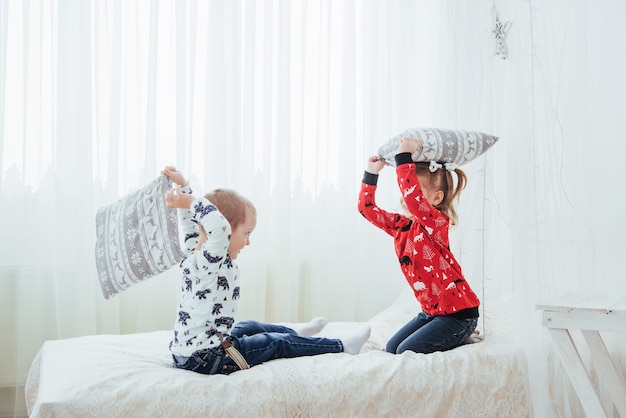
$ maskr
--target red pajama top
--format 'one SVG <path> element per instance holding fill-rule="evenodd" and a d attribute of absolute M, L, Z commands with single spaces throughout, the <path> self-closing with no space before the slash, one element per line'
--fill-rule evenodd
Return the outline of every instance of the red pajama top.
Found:
<path fill-rule="evenodd" d="M 385 211 L 376 205 L 375 198 L 378 176 L 366 171 L 364 175 L 358 202 L 358 210 L 367 220 L 393 237 L 397 256 L 403 273 L 425 313 L 431 315 L 451 315 L 461 318 L 478 317 L 478 308 L 480 301 L 463 276 L 461 267 L 450 250 L 448 232 L 450 221 L 449 217 L 431 205 L 425 198 L 409 153 L 401 153 L 396 156 L 396 171 L 398 184 L 407 208 L 412 217 Z"/>

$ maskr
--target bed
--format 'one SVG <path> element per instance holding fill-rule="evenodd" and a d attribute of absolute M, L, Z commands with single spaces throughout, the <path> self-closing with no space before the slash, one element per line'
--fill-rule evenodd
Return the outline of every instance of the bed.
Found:
<path fill-rule="evenodd" d="M 335 354 L 276 360 L 228 376 L 220 375 L 208 376 L 173 368 L 168 347 L 171 331 L 161 331 L 123 335 L 96 335 L 44 342 L 31 366 L 25 388 L 27 408 L 30 417 L 186 417 L 227 415 L 237 417 L 385 417 L 523 417 L 532 416 L 526 359 L 522 349 L 513 342 L 510 298 L 502 297 L 486 303 L 482 327 L 486 331 L 484 340 L 448 351 L 425 355 L 408 352 L 398 355 L 386 354 L 382 349 L 388 338 L 417 311 L 416 301 L 406 292 L 391 305 L 368 321 L 373 332 L 359 355 Z M 358 322 L 332 322 L 319 334 L 331 337 L 346 335 Z"/>

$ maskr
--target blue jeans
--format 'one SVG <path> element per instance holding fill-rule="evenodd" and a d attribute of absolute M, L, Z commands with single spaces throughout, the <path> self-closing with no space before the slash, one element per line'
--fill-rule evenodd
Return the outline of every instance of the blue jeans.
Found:
<path fill-rule="evenodd" d="M 419 353 L 430 353 L 438 351 L 444 351 L 452 349 L 463 344 L 465 339 L 473 333 L 477 325 L 478 318 L 460 319 L 449 316 L 432 316 L 421 312 L 400 329 L 388 342 L 386 346 L 386 351 L 395 354 L 399 354 L 407 350 Z"/>
<path fill-rule="evenodd" d="M 230 336 L 226 337 L 243 356 L 251 367 L 273 359 L 307 356 L 329 353 L 338 353 L 343 352 L 343 343 L 337 339 L 298 336 L 294 330 L 288 327 L 272 324 L 267 324 L 255 321 L 241 321 L 231 331 Z M 190 357 L 173 356 L 176 367 L 205 374 L 229 374 L 240 369 L 233 360 L 226 355 L 223 347 L 219 347 L 197 351 Z"/>

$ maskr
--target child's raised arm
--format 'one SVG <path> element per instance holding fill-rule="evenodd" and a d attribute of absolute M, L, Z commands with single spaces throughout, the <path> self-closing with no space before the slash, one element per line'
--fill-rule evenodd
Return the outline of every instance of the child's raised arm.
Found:
<path fill-rule="evenodd" d="M 161 174 L 167 175 L 172 181 L 174 183 L 182 187 L 184 187 L 187 183 L 187 182 L 184 176 L 181 171 L 177 170 L 174 166 L 166 166 L 161 172 Z"/>
<path fill-rule="evenodd" d="M 181 247 L 185 253 L 189 254 L 198 246 L 200 238 L 200 231 L 199 226 L 192 213 L 190 207 L 195 199 L 187 181 L 181 171 L 177 170 L 174 166 L 166 166 L 160 173 L 169 177 L 176 186 L 167 192 L 165 198 L 167 207 L 177 209 L 179 223 L 180 239 L 180 243 Z"/>
<path fill-rule="evenodd" d="M 403 138 L 402 138 L 398 147 L 397 153 L 408 152 L 413 153 L 419 148 L 420 144 L 420 140 L 416 138 L 412 137 L 405 137 Z"/>
<path fill-rule="evenodd" d="M 169 190 L 166 195 L 166 203 L 167 207 L 181 209 L 189 209 L 192 203 L 196 199 L 193 195 L 181 192 L 181 185 L 177 185 Z"/>
<path fill-rule="evenodd" d="M 367 162 L 367 166 L 366 171 L 372 174 L 379 174 L 386 164 L 387 164 L 385 160 L 381 158 L 380 159 L 376 156 L 370 156 Z"/>

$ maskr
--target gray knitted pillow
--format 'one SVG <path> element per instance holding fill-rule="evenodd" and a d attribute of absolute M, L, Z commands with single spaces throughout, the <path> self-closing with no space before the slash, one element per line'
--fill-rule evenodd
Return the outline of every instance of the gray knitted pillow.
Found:
<path fill-rule="evenodd" d="M 166 175 L 161 175 L 146 186 L 97 211 L 96 218 L 96 236 L 95 254 L 98 277 L 103 295 L 107 299 L 137 283 L 167 270 L 184 258 L 179 242 L 177 213 L 175 209 L 167 208 L 165 202 L 165 195 L 171 187 L 171 180 Z"/>
<path fill-rule="evenodd" d="M 461 165 L 469 162 L 480 156 L 494 144 L 499 138 L 495 136 L 475 131 L 471 131 L 431 128 L 414 128 L 409 129 L 389 140 L 379 148 L 378 153 L 379 158 L 383 158 L 390 164 L 395 166 L 395 155 L 401 139 L 405 137 L 412 137 L 420 139 L 421 147 L 411 156 L 414 162 L 426 162 L 433 161 L 451 163 Z"/>

